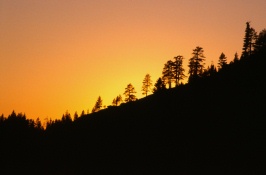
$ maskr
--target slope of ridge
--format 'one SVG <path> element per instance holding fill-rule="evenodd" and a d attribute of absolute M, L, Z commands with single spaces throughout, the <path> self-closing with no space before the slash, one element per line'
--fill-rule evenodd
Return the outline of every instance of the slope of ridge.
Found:
<path fill-rule="evenodd" d="M 118 107 L 111 107 L 79 118 L 73 122 L 66 121 L 56 122 L 44 131 L 28 127 L 26 119 L 22 117 L 10 117 L 0 128 L 0 174 L 34 174 L 45 175 L 100 174 L 136 175 L 147 174 L 169 175 L 176 174 L 185 175 L 214 174 L 218 175 L 229 174 L 235 175 L 240 174 L 265 174 L 265 168 L 266 156 L 265 152 L 266 144 L 266 78 L 265 67 L 266 59 L 265 54 L 254 55 L 230 64 L 212 76 L 201 78 L 191 83 L 157 93 L 137 101 L 123 104 Z"/>
<path fill-rule="evenodd" d="M 89 161 L 91 172 L 95 173 L 138 174 L 259 174 L 265 171 L 265 156 L 264 152 L 266 135 L 265 124 L 266 105 L 265 101 L 266 97 L 265 88 L 266 90 L 265 58 L 254 56 L 228 66 L 212 77 L 205 77 L 196 82 L 185 85 L 143 98 L 135 102 L 124 104 L 119 107 L 113 107 L 81 118 L 71 126 L 71 133 L 62 130 L 62 133 L 68 133 L 65 140 L 59 140 L 57 145 L 66 146 L 70 149 L 78 145 L 78 151 L 71 151 L 74 160 L 87 160 L 76 163 L 76 168 L 79 172 Z"/>

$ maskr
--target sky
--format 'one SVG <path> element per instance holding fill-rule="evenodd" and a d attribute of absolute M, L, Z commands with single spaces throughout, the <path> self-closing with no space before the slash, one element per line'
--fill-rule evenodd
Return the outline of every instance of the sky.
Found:
<path fill-rule="evenodd" d="M 266 0 L 260 0 L 123 0 L 7 0 L 0 0 L 0 113 L 6 117 L 13 111 L 25 113 L 28 118 L 35 119 L 39 117 L 42 121 L 46 118 L 59 119 L 67 110 L 72 116 L 76 110 L 80 114 L 82 110 L 91 111 L 98 97 L 101 96 L 103 100 L 103 105 L 111 105 L 113 99 L 120 94 L 123 96 L 126 86 L 130 83 L 136 88 L 138 98 L 144 98 L 141 91 L 142 81 L 148 72 L 151 76 L 153 83 L 161 76 L 163 67 L 167 61 L 178 55 L 184 55 L 184 69 L 188 71 L 187 62 L 191 55 L 193 49 L 197 46 L 203 47 L 207 66 L 212 62 L 216 65 L 219 57 L 222 52 L 226 55 L 229 63 L 233 58 L 235 53 L 241 54 L 244 32 L 247 20 L 251 22 L 251 26 L 258 32 L 266 27 Z"/>

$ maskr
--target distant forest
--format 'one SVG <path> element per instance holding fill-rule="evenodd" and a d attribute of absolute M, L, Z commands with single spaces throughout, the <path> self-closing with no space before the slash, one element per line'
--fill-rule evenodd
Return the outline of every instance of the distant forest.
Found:
<path fill-rule="evenodd" d="M 265 164 L 266 160 L 266 102 L 266 76 L 265 72 L 266 56 L 266 28 L 258 33 L 253 29 L 248 21 L 244 32 L 243 47 L 241 57 L 236 52 L 233 60 L 229 64 L 223 51 L 218 59 L 218 65 L 205 65 L 204 49 L 198 46 L 193 49 L 192 56 L 188 61 L 188 74 L 185 75 L 184 59 L 183 55 L 178 55 L 164 64 L 161 77 L 153 84 L 150 74 L 146 74 L 143 80 L 142 92 L 146 97 L 138 100 L 135 95 L 136 91 L 131 82 L 125 87 L 124 100 L 120 94 L 113 99 L 112 105 L 103 108 L 101 96 L 99 96 L 91 113 L 83 111 L 80 115 L 76 112 L 73 116 L 66 110 L 61 119 L 49 119 L 43 124 L 38 117 L 36 120 L 28 119 L 25 114 L 13 112 L 6 117 L 2 114 L 0 118 L 0 174 L 67 174 L 184 174 L 188 175 L 197 174 L 264 174 L 266 170 Z M 188 82 L 184 84 L 183 81 L 187 78 Z"/>

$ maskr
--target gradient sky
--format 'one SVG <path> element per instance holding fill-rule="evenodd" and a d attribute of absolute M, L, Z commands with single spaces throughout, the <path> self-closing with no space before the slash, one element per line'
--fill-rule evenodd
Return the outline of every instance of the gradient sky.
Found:
<path fill-rule="evenodd" d="M 246 21 L 251 21 L 251 26 L 259 32 L 266 27 L 266 0 L 260 0 L 129 0 L 0 0 L 0 114 L 3 113 L 6 117 L 13 111 L 26 113 L 28 118 L 60 118 L 67 109 L 72 115 L 76 111 L 80 114 L 82 110 L 92 109 L 99 95 L 103 98 L 103 105 L 110 105 L 113 98 L 120 94 L 122 95 L 127 84 L 132 83 L 136 90 L 138 98 L 142 98 L 141 87 L 145 74 L 149 73 L 154 83 L 161 75 L 163 64 L 177 55 L 182 55 L 186 58 L 184 65 L 187 72 L 187 61 L 191 56 L 192 51 L 197 45 L 204 48 L 207 66 L 212 62 L 216 65 L 218 58 L 223 51 L 230 62 L 233 58 L 235 52 L 241 53 Z"/>

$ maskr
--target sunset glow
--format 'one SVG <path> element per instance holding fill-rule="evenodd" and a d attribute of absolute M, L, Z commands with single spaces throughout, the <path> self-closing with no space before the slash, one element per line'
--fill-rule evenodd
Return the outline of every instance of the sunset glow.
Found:
<path fill-rule="evenodd" d="M 147 73 L 151 74 L 151 78 L 154 83 L 161 75 L 164 63 L 178 55 L 184 55 L 184 65 L 187 73 L 187 62 L 191 55 L 193 49 L 197 46 L 201 46 L 204 50 L 207 66 L 213 62 L 216 66 L 220 53 L 224 52 L 229 62 L 233 59 L 236 52 L 241 55 L 245 26 L 247 21 L 251 21 L 251 26 L 258 32 L 264 28 L 266 23 L 266 0 L 219 0 L 215 1 L 203 0 L 199 1 L 183 0 L 82 0 L 76 1 L 72 0 L 0 0 L 0 114 L 8 115 L 13 111 L 25 113 L 28 118 L 53 119 L 60 118 L 67 109 L 73 115 L 76 110 L 80 114 L 82 110 L 91 111 L 99 95 L 103 100 L 103 105 L 111 105 L 113 99 L 119 94 L 123 95 L 126 86 L 130 83 L 136 88 L 138 98 L 144 97 L 141 92 L 142 81 Z"/>

